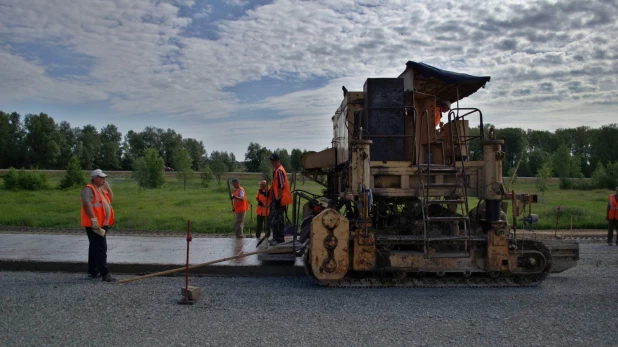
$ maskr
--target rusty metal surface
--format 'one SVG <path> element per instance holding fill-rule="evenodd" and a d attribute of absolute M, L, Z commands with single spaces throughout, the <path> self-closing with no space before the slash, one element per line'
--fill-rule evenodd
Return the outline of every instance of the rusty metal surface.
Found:
<path fill-rule="evenodd" d="M 354 238 L 353 262 L 352 269 L 358 271 L 364 271 L 373 270 L 376 265 L 376 256 L 375 239 L 373 233 L 368 233 L 366 236 L 359 233 Z"/>
<path fill-rule="evenodd" d="M 337 280 L 343 278 L 348 271 L 349 267 L 348 242 L 349 236 L 349 224 L 348 220 L 336 211 L 332 209 L 326 209 L 313 219 L 311 227 L 310 258 L 310 265 L 315 276 L 321 280 Z"/>

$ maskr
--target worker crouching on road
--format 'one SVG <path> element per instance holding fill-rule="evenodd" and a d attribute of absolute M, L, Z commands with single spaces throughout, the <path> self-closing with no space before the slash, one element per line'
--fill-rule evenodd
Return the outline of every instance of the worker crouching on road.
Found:
<path fill-rule="evenodd" d="M 235 189 L 231 197 L 233 201 L 233 210 L 235 218 L 234 229 L 235 227 L 235 236 L 242 239 L 243 235 L 244 219 L 246 212 L 249 208 L 248 202 L 246 196 L 244 188 L 241 187 L 237 178 L 232 179 L 232 183 Z"/>
<path fill-rule="evenodd" d="M 284 168 L 281 164 L 279 154 L 273 153 L 269 158 L 269 159 L 274 170 L 273 174 L 273 178 L 270 190 L 270 194 L 272 199 L 270 214 L 270 223 L 273 233 L 273 243 L 280 243 L 284 242 L 284 215 L 287 205 L 292 204 L 292 198 L 289 184 L 287 174 Z"/>
<path fill-rule="evenodd" d="M 91 173 L 91 183 L 86 185 L 81 192 L 81 225 L 85 228 L 89 241 L 88 264 L 88 276 L 93 279 L 101 276 L 103 281 L 115 283 L 116 279 L 112 277 L 107 267 L 107 248 L 106 235 L 110 225 L 114 225 L 114 212 L 111 204 L 115 195 L 106 180 L 107 175 L 103 173 L 99 168 Z"/>
<path fill-rule="evenodd" d="M 613 245 L 612 244 L 613 236 L 613 231 L 616 230 L 616 244 L 618 247 L 618 187 L 616 187 L 615 195 L 609 195 L 608 200 L 606 219 L 608 222 L 608 234 L 607 241 L 609 246 Z"/>
<path fill-rule="evenodd" d="M 257 217 L 256 238 L 260 238 L 263 230 L 265 230 L 266 222 L 266 219 L 269 214 L 268 188 L 266 180 L 262 180 L 259 184 L 259 189 L 256 195 L 257 206 L 256 211 Z M 265 231 L 265 235 L 269 236 L 270 232 Z"/>

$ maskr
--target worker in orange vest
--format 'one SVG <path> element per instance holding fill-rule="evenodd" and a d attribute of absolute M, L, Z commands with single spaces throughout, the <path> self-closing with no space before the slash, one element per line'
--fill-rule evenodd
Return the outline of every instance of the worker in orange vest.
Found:
<path fill-rule="evenodd" d="M 286 171 L 280 162 L 280 158 L 277 153 L 273 153 L 269 158 L 269 159 L 274 170 L 273 174 L 273 178 L 270 190 L 270 194 L 272 199 L 270 214 L 270 223 L 273 234 L 273 243 L 280 243 L 284 242 L 284 215 L 286 208 L 286 206 L 292 203 L 292 197 Z"/>
<path fill-rule="evenodd" d="M 616 244 L 618 247 L 618 187 L 616 187 L 616 191 L 614 195 L 609 195 L 608 200 L 606 219 L 608 222 L 608 234 L 607 241 L 609 246 L 613 245 L 612 244 L 613 236 L 613 231 L 616 230 Z"/>
<path fill-rule="evenodd" d="M 93 279 L 101 276 L 103 281 L 115 283 L 116 279 L 112 277 L 107 267 L 107 249 L 106 234 L 110 226 L 114 224 L 114 212 L 111 204 L 115 195 L 106 180 L 107 175 L 99 168 L 91 172 L 91 183 L 86 185 L 81 192 L 81 225 L 85 228 L 89 240 L 88 263 L 88 276 Z"/>
<path fill-rule="evenodd" d="M 237 238 L 242 238 L 243 236 L 244 219 L 246 212 L 249 208 L 248 202 L 244 188 L 240 186 L 238 178 L 233 178 L 232 183 L 235 189 L 231 197 L 233 201 L 233 210 L 235 218 L 234 228 L 235 230 L 235 234 Z"/>
<path fill-rule="evenodd" d="M 259 185 L 259 189 L 256 195 L 256 201 L 258 202 L 256 210 L 257 217 L 256 238 L 260 238 L 262 232 L 265 228 L 266 223 L 266 219 L 269 214 L 268 189 L 266 180 L 262 180 Z M 270 234 L 266 231 L 267 236 Z"/>

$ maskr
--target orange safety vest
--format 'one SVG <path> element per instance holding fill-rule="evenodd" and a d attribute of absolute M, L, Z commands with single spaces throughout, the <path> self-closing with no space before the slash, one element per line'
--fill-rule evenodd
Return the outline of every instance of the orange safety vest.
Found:
<path fill-rule="evenodd" d="M 609 211 L 609 219 L 614 219 L 618 220 L 618 202 L 616 201 L 616 197 L 613 195 L 609 195 L 609 202 L 610 206 Z"/>
<path fill-rule="evenodd" d="M 256 200 L 262 205 L 261 207 L 259 203 L 256 208 L 256 214 L 259 216 L 268 216 L 269 214 L 269 208 L 267 199 L 268 195 L 268 192 L 266 192 L 261 189 L 259 189 L 256 195 Z"/>
<path fill-rule="evenodd" d="M 240 185 L 239 188 L 234 191 L 233 196 L 235 197 L 233 205 L 234 213 L 241 213 L 246 212 L 249 208 L 248 202 L 246 196 L 244 188 L 243 189 Z M 244 192 L 243 193 L 243 197 L 240 201 L 236 198 L 240 197 L 240 191 Z"/>
<path fill-rule="evenodd" d="M 441 119 L 442 111 L 441 113 L 441 108 L 438 106 L 436 106 L 435 111 L 436 109 L 435 118 L 435 126 L 439 126 Z"/>
<path fill-rule="evenodd" d="M 276 168 L 273 174 L 273 180 L 271 185 L 271 189 L 273 196 L 273 200 L 278 196 L 280 197 L 282 206 L 287 206 L 293 202 L 288 180 L 287 174 L 283 166 L 281 165 L 277 168 Z M 277 176 L 277 171 L 281 171 L 283 175 L 284 179 L 284 184 L 283 191 L 279 193 L 279 186 Z"/>
<path fill-rule="evenodd" d="M 92 209 L 95 216 L 100 226 L 104 226 L 105 221 L 106 219 L 105 210 L 102 199 L 105 198 L 110 206 L 110 210 L 111 214 L 108 226 L 114 224 L 114 213 L 113 209 L 111 205 L 111 200 L 106 192 L 101 192 L 97 189 L 91 184 L 87 184 L 85 187 L 92 189 L 94 193 L 92 204 Z M 92 222 L 89 216 L 87 215 L 83 206 L 83 202 L 82 200 L 81 215 L 81 223 L 82 227 L 92 227 Z"/>

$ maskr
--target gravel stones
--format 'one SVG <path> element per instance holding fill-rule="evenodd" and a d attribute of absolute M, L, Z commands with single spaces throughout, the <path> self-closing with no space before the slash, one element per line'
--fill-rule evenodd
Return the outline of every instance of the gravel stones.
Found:
<path fill-rule="evenodd" d="M 184 278 L 174 277 L 153 278 L 121 285 L 86 279 L 86 274 L 10 272 L 0 272 L 0 339 L 5 346 L 37 345 L 62 346 L 105 345 L 124 346 L 326 346 L 518 346 L 615 346 L 617 324 L 615 314 L 618 310 L 618 248 L 596 243 L 581 245 L 581 261 L 577 267 L 560 274 L 553 274 L 539 286 L 528 288 L 458 288 L 408 289 L 403 288 L 359 289 L 321 288 L 305 277 L 266 278 L 192 277 L 189 284 L 201 288 L 201 299 L 193 306 L 178 306 L 178 287 L 184 285 Z"/>

